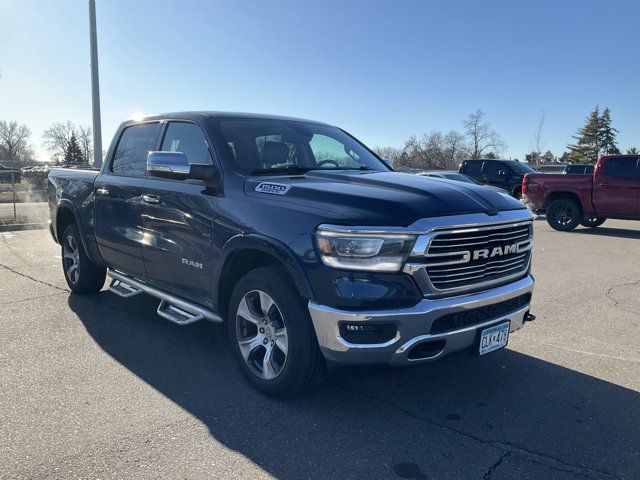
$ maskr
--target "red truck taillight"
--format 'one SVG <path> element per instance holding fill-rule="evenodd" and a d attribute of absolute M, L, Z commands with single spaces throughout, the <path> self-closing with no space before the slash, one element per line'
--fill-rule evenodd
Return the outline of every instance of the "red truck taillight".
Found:
<path fill-rule="evenodd" d="M 529 175 L 527 174 L 524 175 L 522 182 L 522 187 L 521 191 L 523 195 L 527 193 L 527 188 L 530 182 Z"/>

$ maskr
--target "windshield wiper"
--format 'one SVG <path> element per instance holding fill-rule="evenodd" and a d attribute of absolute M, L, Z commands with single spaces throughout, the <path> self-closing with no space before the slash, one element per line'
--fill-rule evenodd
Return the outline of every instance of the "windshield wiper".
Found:
<path fill-rule="evenodd" d="M 357 170 L 364 171 L 372 171 L 376 169 L 363 165 L 356 167 L 339 167 L 333 168 L 313 167 L 306 167 L 295 165 L 289 165 L 291 166 L 257 169 L 251 172 L 252 175 L 277 174 L 303 174 L 313 170 L 314 171 L 324 171 L 322 172 L 341 171 Z"/>
<path fill-rule="evenodd" d="M 355 170 L 366 171 L 371 171 L 376 170 L 372 168 L 364 165 L 362 165 L 358 167 L 341 167 L 321 168 L 317 168 L 313 170 L 326 171 L 351 171 Z"/>
<path fill-rule="evenodd" d="M 251 172 L 252 175 L 277 174 L 302 174 L 306 173 L 312 169 L 308 167 L 296 166 L 287 166 L 285 167 L 265 168 L 257 169 Z"/>

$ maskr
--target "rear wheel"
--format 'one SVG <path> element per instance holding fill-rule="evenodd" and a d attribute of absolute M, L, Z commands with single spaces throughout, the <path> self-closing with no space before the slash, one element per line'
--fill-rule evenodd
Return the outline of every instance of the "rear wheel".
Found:
<path fill-rule="evenodd" d="M 94 293 L 100 291 L 104 284 L 106 276 L 106 269 L 95 265 L 89 258 L 84 249 L 78 229 L 76 224 L 71 224 L 66 227 L 62 236 L 61 249 L 63 272 L 67 283 L 70 289 L 75 293 Z"/>
<path fill-rule="evenodd" d="M 591 217 L 584 219 L 579 223 L 583 226 L 589 228 L 593 228 L 597 227 L 601 225 L 606 221 L 606 217 Z"/>
<path fill-rule="evenodd" d="M 577 227 L 581 220 L 581 216 L 582 214 L 579 206 L 575 201 L 568 199 L 558 199 L 551 202 L 551 203 L 547 208 L 546 215 L 548 224 L 557 231 L 570 231 Z"/>
<path fill-rule="evenodd" d="M 323 380 L 326 370 L 324 359 L 320 351 L 306 304 L 284 271 L 276 267 L 263 267 L 254 270 L 243 276 L 233 291 L 230 303 L 228 325 L 232 348 L 243 373 L 252 385 L 266 395 L 278 397 L 290 396 L 312 389 Z"/>

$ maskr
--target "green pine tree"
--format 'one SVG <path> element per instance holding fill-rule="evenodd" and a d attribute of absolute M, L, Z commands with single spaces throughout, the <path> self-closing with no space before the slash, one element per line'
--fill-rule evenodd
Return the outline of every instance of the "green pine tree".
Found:
<path fill-rule="evenodd" d="M 634 147 L 630 147 L 626 152 L 627 154 L 638 155 L 640 153 L 638 149 L 639 148 Z"/>
<path fill-rule="evenodd" d="M 542 157 L 542 158 L 545 163 L 552 163 L 556 161 L 556 158 L 550 150 L 547 150 Z"/>
<path fill-rule="evenodd" d="M 64 163 L 74 165 L 81 165 L 85 163 L 85 160 L 81 149 L 76 138 L 75 133 L 72 133 L 65 153 L 64 159 Z"/>
<path fill-rule="evenodd" d="M 600 149 L 602 154 L 620 154 L 620 151 L 616 143 L 616 135 L 619 131 L 613 128 L 611 122 L 610 111 L 608 107 L 606 107 L 603 112 L 602 116 L 600 118 L 599 132 L 600 142 Z"/>
<path fill-rule="evenodd" d="M 567 145 L 569 152 L 569 158 L 572 163 L 595 163 L 600 155 L 601 146 L 600 143 L 601 119 L 598 106 L 589 115 L 584 126 L 579 129 L 573 138 L 578 141 L 574 144 Z"/>

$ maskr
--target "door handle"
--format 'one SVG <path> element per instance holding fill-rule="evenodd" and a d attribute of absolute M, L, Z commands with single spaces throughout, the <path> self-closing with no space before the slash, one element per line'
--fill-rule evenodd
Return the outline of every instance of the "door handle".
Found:
<path fill-rule="evenodd" d="M 99 195 L 105 195 L 103 196 L 109 195 L 109 190 L 101 187 L 96 190 L 96 194 Z"/>
<path fill-rule="evenodd" d="M 157 195 L 145 194 L 142 197 L 143 202 L 150 204 L 157 204 L 160 202 L 160 198 Z"/>

